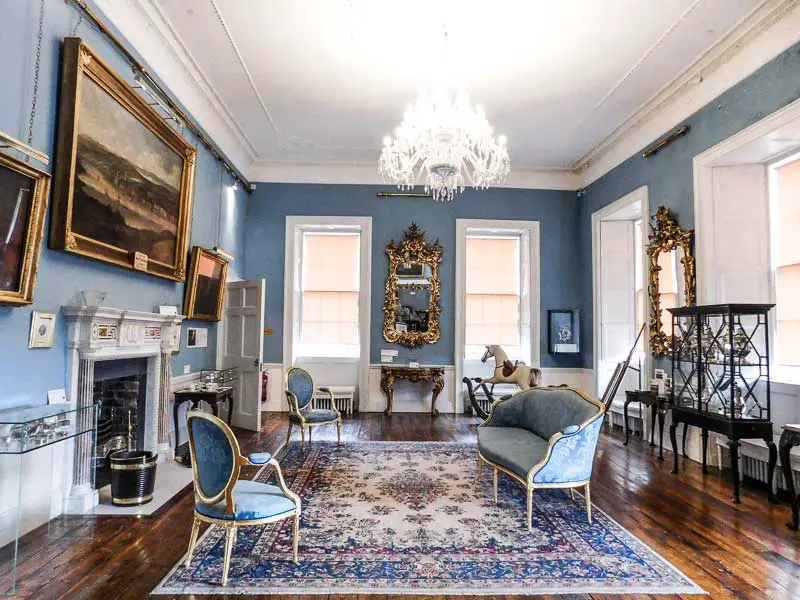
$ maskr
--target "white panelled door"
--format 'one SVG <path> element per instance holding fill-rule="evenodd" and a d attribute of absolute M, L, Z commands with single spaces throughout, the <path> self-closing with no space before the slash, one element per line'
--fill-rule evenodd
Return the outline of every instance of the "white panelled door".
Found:
<path fill-rule="evenodd" d="M 600 288 L 598 297 L 600 304 L 600 351 L 598 381 L 598 393 L 605 389 L 617 363 L 626 358 L 635 339 L 635 254 L 633 229 L 634 225 L 632 221 L 600 221 Z"/>
<path fill-rule="evenodd" d="M 260 429 L 261 372 L 263 361 L 263 335 L 265 315 L 265 279 L 231 282 L 227 285 L 225 316 L 226 321 L 223 360 L 223 368 L 239 367 L 239 385 L 234 404 L 232 422 L 234 426 L 255 431 Z"/>

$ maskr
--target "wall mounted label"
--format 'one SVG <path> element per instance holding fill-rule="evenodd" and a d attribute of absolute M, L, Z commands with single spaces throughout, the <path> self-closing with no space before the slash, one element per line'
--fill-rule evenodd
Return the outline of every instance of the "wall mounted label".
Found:
<path fill-rule="evenodd" d="M 144 253 L 138 251 L 133 253 L 133 268 L 136 270 L 142 270 L 146 271 L 148 267 L 148 255 Z"/>
<path fill-rule="evenodd" d="M 48 400 L 48 404 L 63 404 L 67 402 L 66 397 L 66 390 L 62 388 L 63 389 L 49 390 L 47 393 Z"/>

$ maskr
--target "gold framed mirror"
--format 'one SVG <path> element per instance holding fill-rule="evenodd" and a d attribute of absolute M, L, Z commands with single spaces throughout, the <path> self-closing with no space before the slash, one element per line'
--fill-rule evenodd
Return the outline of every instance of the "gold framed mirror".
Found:
<path fill-rule="evenodd" d="M 404 233 L 404 240 L 397 245 L 393 239 L 386 247 L 389 264 L 385 290 L 384 313 L 384 339 L 411 348 L 419 347 L 427 343 L 432 344 L 440 339 L 440 283 L 437 266 L 442 262 L 442 248 L 437 239 L 432 245 L 424 240 L 424 231 L 413 222 Z"/>
<path fill-rule="evenodd" d="M 695 262 L 693 251 L 694 231 L 681 229 L 675 218 L 666 207 L 661 206 L 651 220 L 651 230 L 648 237 L 647 251 L 649 275 L 648 293 L 650 305 L 649 332 L 651 353 L 655 357 L 667 356 L 672 350 L 672 328 L 671 315 L 667 309 L 682 306 L 691 306 L 695 304 Z"/>

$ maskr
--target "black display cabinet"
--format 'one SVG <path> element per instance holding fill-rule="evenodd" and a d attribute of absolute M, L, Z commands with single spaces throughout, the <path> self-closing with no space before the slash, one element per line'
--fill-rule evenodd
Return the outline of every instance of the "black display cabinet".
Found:
<path fill-rule="evenodd" d="M 768 313 L 775 304 L 724 304 L 671 308 L 673 333 L 672 348 L 672 419 L 670 434 L 674 458 L 673 473 L 678 473 L 678 460 L 676 428 L 681 423 L 700 428 L 702 433 L 703 473 L 707 472 L 706 458 L 709 430 L 727 436 L 733 474 L 733 503 L 739 503 L 739 448 L 741 439 L 763 439 L 769 448 L 768 480 L 770 501 L 775 501 L 772 489 L 773 477 L 777 459 L 777 449 L 773 439 L 770 405 L 769 344 Z"/>

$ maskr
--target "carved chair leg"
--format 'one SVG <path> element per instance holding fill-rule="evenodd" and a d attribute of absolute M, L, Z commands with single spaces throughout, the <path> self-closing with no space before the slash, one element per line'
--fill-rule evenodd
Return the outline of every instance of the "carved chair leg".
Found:
<path fill-rule="evenodd" d="M 290 441 L 293 425 L 291 421 L 290 420 L 287 432 L 286 440 L 285 445 L 288 447 Z"/>
<path fill-rule="evenodd" d="M 193 521 L 188 550 L 186 559 L 185 563 L 185 567 L 189 568 L 194 548 L 196 544 L 200 526 L 200 520 L 195 517 Z"/>
<path fill-rule="evenodd" d="M 495 467 L 493 470 L 493 499 L 495 504 L 499 503 L 498 502 L 498 469 Z"/>
<path fill-rule="evenodd" d="M 569 488 L 570 498 L 573 502 L 575 500 L 574 493 L 574 488 Z"/>
<path fill-rule="evenodd" d="M 529 485 L 527 489 L 527 507 L 526 522 L 528 531 L 532 531 L 532 519 L 533 497 L 534 488 Z"/>
<path fill-rule="evenodd" d="M 305 426 L 301 425 L 301 451 L 305 450 L 304 449 L 305 435 Z"/>
<path fill-rule="evenodd" d="M 591 504 L 590 489 L 590 485 L 588 482 L 585 486 L 585 498 L 587 517 L 590 524 L 592 523 L 592 513 Z"/>
<path fill-rule="evenodd" d="M 224 551 L 224 556 L 222 578 L 221 583 L 222 587 L 227 585 L 232 552 L 234 540 L 236 534 L 236 530 L 235 526 L 228 526 L 226 533 L 226 541 Z"/>
<path fill-rule="evenodd" d="M 341 443 L 341 436 L 342 422 L 340 418 L 337 422 L 337 445 L 338 447 Z"/>
<path fill-rule="evenodd" d="M 292 557 L 293 563 L 297 564 L 298 562 L 299 533 L 299 527 L 300 515 L 296 513 L 293 520 L 293 559 Z"/>

